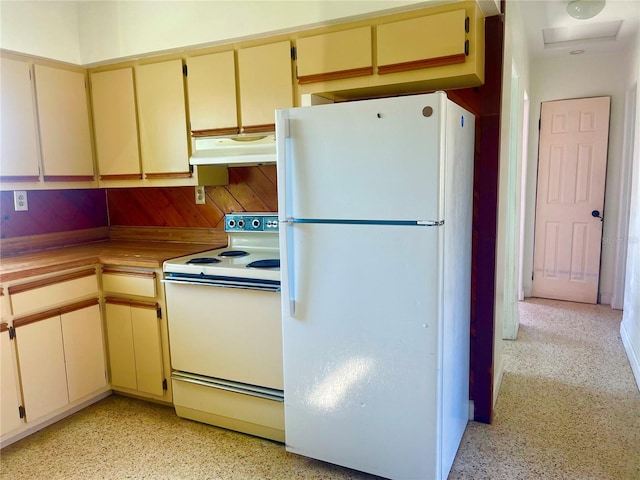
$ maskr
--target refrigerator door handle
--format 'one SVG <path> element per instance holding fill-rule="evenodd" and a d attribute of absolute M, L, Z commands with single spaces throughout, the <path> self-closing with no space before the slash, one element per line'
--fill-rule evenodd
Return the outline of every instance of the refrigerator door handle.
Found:
<path fill-rule="evenodd" d="M 295 280 L 293 272 L 294 270 L 294 255 L 293 248 L 294 242 L 292 237 L 294 232 L 295 222 L 285 221 L 285 231 L 282 237 L 283 245 L 282 244 L 283 249 L 286 253 L 286 270 L 285 270 L 287 289 L 288 293 L 289 313 L 290 317 L 295 317 Z"/>
<path fill-rule="evenodd" d="M 287 110 L 276 110 L 276 145 L 278 168 L 278 184 L 284 189 L 279 196 L 279 203 L 278 207 L 280 220 L 281 230 L 284 224 L 284 232 L 281 231 L 281 250 L 286 254 L 286 261 L 285 270 L 283 273 L 286 282 L 288 294 L 289 313 L 290 317 L 294 317 L 295 313 L 295 281 L 293 273 L 294 264 L 293 245 L 293 231 L 294 221 L 289 215 L 288 206 L 289 202 L 291 183 L 288 177 L 288 152 L 290 133 L 290 128 L 288 114 Z"/>
<path fill-rule="evenodd" d="M 289 120 L 287 117 L 287 112 L 283 110 L 276 110 L 276 145 L 278 169 L 278 185 L 285 189 L 279 197 L 279 203 L 278 207 L 280 218 L 288 218 L 289 214 L 287 206 L 290 194 L 290 180 L 288 177 L 288 151 L 288 143 L 287 139 L 290 138 Z"/>

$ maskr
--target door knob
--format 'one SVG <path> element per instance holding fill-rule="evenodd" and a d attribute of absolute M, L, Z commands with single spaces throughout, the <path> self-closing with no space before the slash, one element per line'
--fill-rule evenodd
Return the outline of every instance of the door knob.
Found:
<path fill-rule="evenodd" d="M 600 218 L 601 221 L 603 221 L 603 217 L 600 214 L 599 210 L 593 210 L 591 213 L 592 216 L 596 218 Z"/>

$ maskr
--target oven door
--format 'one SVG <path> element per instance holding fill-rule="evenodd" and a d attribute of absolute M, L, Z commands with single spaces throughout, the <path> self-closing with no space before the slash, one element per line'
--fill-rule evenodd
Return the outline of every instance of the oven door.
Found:
<path fill-rule="evenodd" d="M 283 389 L 280 292 L 237 288 L 224 288 L 202 284 L 165 281 L 172 369 L 183 372 L 280 390 Z"/>

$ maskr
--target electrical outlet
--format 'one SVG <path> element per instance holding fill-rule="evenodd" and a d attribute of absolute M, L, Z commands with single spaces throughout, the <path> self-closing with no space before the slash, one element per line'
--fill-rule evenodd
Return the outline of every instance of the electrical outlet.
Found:
<path fill-rule="evenodd" d="M 198 204 L 204 204 L 206 203 L 205 194 L 205 187 L 203 186 L 196 186 L 195 189 L 195 203 Z"/>
<path fill-rule="evenodd" d="M 14 211 L 28 211 L 27 191 L 14 191 Z"/>

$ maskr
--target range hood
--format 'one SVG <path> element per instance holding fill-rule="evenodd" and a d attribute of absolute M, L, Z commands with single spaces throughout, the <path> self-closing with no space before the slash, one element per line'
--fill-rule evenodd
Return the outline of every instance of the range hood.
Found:
<path fill-rule="evenodd" d="M 276 162 L 276 150 L 275 133 L 261 134 L 245 134 L 223 137 L 193 137 L 192 152 L 190 159 L 190 165 L 219 165 L 240 166 L 255 165 Z"/>

